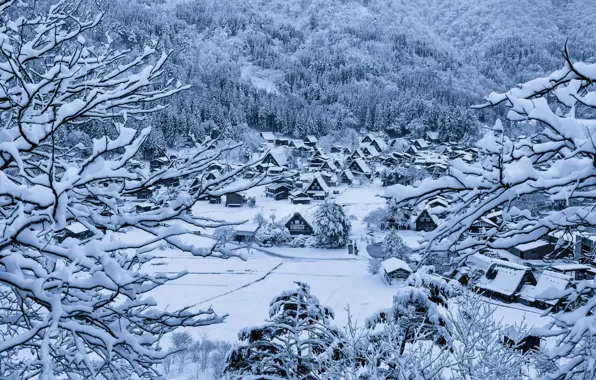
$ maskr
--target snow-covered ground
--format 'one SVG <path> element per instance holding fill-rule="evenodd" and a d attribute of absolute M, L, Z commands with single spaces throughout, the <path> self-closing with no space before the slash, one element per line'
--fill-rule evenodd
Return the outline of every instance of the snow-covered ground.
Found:
<path fill-rule="evenodd" d="M 378 183 L 368 187 L 356 188 L 342 188 L 340 194 L 336 196 L 336 201 L 345 206 L 348 215 L 353 215 L 353 237 L 359 245 L 361 256 L 349 255 L 346 249 L 333 250 L 306 248 L 275 247 L 263 249 L 254 247 L 246 255 L 246 261 L 236 258 L 229 259 L 201 258 L 168 249 L 157 251 L 158 257 L 149 270 L 165 272 L 188 271 L 188 275 L 159 288 L 152 293 L 160 306 L 173 309 L 191 305 L 200 308 L 213 307 L 219 314 L 228 314 L 225 323 L 194 329 L 190 331 L 196 337 L 205 332 L 213 339 L 236 341 L 238 331 L 245 327 L 261 324 L 266 320 L 270 300 L 281 291 L 295 287 L 294 281 L 307 282 L 323 304 L 332 307 L 336 313 L 336 324 L 341 325 L 347 321 L 347 308 L 360 324 L 376 310 L 390 306 L 396 289 L 385 285 L 379 275 L 372 275 L 367 271 L 366 242 L 359 240 L 366 236 L 366 226 L 361 222 L 365 215 L 384 204 L 384 199 L 375 196 L 382 192 Z M 262 187 L 249 190 L 248 195 L 257 197 L 257 207 L 227 208 L 222 204 L 197 203 L 193 209 L 193 214 L 232 221 L 250 220 L 261 211 L 266 218 L 274 214 L 278 221 L 300 207 L 315 209 L 318 202 L 304 206 L 295 206 L 287 200 L 275 201 L 264 196 Z M 543 326 L 547 320 L 538 310 L 518 305 L 511 305 L 494 302 L 498 307 L 495 316 L 508 324 L 524 323 L 528 326 Z M 204 231 L 204 236 L 186 235 L 183 240 L 201 246 L 208 246 L 214 242 L 207 235 L 212 231 Z M 402 238 L 409 246 L 416 246 L 421 236 L 416 231 L 401 231 Z"/>

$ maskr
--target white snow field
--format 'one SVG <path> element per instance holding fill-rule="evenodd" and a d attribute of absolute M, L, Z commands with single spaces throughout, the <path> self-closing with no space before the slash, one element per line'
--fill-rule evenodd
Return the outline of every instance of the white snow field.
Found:
<path fill-rule="evenodd" d="M 375 196 L 383 190 L 377 184 L 363 188 L 343 188 L 335 201 L 345 206 L 347 214 L 356 216 L 352 223 L 352 238 L 357 240 L 361 256 L 348 255 L 347 249 L 325 249 L 278 247 L 266 248 L 253 247 L 246 255 L 246 261 L 236 258 L 224 259 L 195 257 L 190 254 L 168 249 L 155 251 L 157 258 L 148 270 L 174 273 L 185 270 L 189 274 L 154 290 L 152 294 L 160 306 L 172 310 L 191 305 L 198 308 L 211 307 L 220 314 L 229 314 L 224 323 L 189 330 L 196 337 L 206 332 L 210 339 L 237 341 L 237 334 L 242 328 L 262 324 L 267 318 L 270 300 L 282 291 L 296 287 L 295 281 L 307 282 L 311 287 L 312 293 L 317 296 L 324 305 L 332 307 L 336 314 L 336 323 L 340 326 L 347 322 L 347 307 L 361 326 L 367 317 L 379 309 L 390 307 L 397 285 L 390 287 L 384 283 L 379 275 L 372 275 L 367 270 L 366 242 L 362 240 L 366 235 L 366 227 L 362 222 L 363 217 L 374 209 L 383 205 L 385 199 Z M 227 208 L 222 204 L 197 203 L 193 209 L 193 214 L 231 221 L 251 220 L 260 211 L 267 218 L 274 213 L 279 221 L 299 208 L 314 209 L 319 203 L 297 207 L 286 200 L 277 201 L 264 197 L 262 188 L 249 190 L 249 195 L 257 197 L 257 207 Z M 516 304 L 511 305 L 490 301 L 499 306 L 495 316 L 508 324 L 524 323 L 528 326 L 543 326 L 547 321 L 538 310 Z M 214 243 L 209 236 L 212 231 L 205 230 L 202 236 L 184 235 L 185 242 L 205 247 Z M 401 236 L 408 245 L 415 247 L 421 236 L 416 231 L 400 231 Z M 129 238 L 134 238 L 135 232 L 131 232 Z"/>

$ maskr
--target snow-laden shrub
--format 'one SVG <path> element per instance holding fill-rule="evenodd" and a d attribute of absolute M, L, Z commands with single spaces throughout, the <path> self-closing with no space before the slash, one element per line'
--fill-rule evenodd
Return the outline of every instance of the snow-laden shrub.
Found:
<path fill-rule="evenodd" d="M 307 240 L 308 238 L 302 235 L 299 235 L 299 236 L 293 239 L 291 243 L 291 246 L 294 248 L 301 248 L 306 247 Z"/>
<path fill-rule="evenodd" d="M 278 223 L 271 223 L 262 226 L 257 232 L 255 236 L 255 241 L 259 246 L 266 247 L 276 246 L 284 244 L 289 242 L 291 238 L 289 231 L 282 225 Z"/>
<path fill-rule="evenodd" d="M 256 199 L 253 195 L 253 197 L 248 197 L 247 200 L 247 204 L 250 208 L 254 208 L 256 205 Z"/>
<path fill-rule="evenodd" d="M 381 268 L 381 263 L 379 260 L 375 259 L 369 259 L 367 269 L 370 274 L 375 275 L 379 273 Z"/>

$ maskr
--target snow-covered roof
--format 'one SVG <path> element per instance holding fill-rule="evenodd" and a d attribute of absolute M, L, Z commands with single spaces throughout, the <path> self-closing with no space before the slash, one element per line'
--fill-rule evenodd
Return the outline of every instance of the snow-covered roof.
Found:
<path fill-rule="evenodd" d="M 415 141 L 415 143 L 416 143 L 422 148 L 427 148 L 429 146 L 427 142 L 423 139 L 417 139 L 413 141 Z"/>
<path fill-rule="evenodd" d="M 563 272 L 587 270 L 591 268 L 590 266 L 582 264 L 578 264 L 572 263 L 570 264 L 560 264 L 551 266 L 552 269 L 557 270 Z"/>
<path fill-rule="evenodd" d="M 381 264 L 385 272 L 389 274 L 394 272 L 398 270 L 403 270 L 412 273 L 412 270 L 406 262 L 400 259 L 393 257 L 383 261 Z"/>
<path fill-rule="evenodd" d="M 537 240 L 537 241 L 516 245 L 515 248 L 516 249 L 520 251 L 527 251 L 549 245 L 549 243 L 543 240 Z"/>
<path fill-rule="evenodd" d="M 292 143 L 294 147 L 299 148 L 306 148 L 306 146 L 303 140 L 295 139 L 290 143 Z"/>
<path fill-rule="evenodd" d="M 281 150 L 271 150 L 271 151 L 267 153 L 269 154 L 273 157 L 276 162 L 278 166 L 285 166 L 287 162 L 285 155 Z M 267 154 L 262 158 L 264 159 L 267 155 Z"/>
<path fill-rule="evenodd" d="M 352 166 L 354 162 L 359 168 L 362 173 L 370 173 L 371 171 L 371 170 L 366 163 L 362 158 L 357 158 L 359 159 L 354 160 L 352 164 L 349 165 Z"/>
<path fill-rule="evenodd" d="M 345 172 L 343 172 L 347 179 L 348 178 L 350 180 L 354 179 L 354 176 L 352 172 L 350 171 L 352 170 L 347 169 L 345 170 L 343 171 Z"/>
<path fill-rule="evenodd" d="M 545 270 L 539 278 L 535 286 L 527 285 L 523 286 L 520 295 L 524 298 L 532 301 L 538 299 L 550 304 L 555 304 L 560 296 L 559 297 L 560 292 L 565 290 L 570 284 L 572 280 L 572 277 L 561 273 Z"/>
<path fill-rule="evenodd" d="M 338 169 L 335 163 L 332 159 L 331 159 L 324 161 L 323 165 L 327 164 L 328 165 L 330 170 L 334 171 Z"/>
<path fill-rule="evenodd" d="M 517 264 L 497 259 L 490 259 L 492 263 L 489 270 L 476 284 L 478 288 L 509 296 L 513 295 L 518 289 L 524 277 L 530 268 Z M 491 269 L 495 271 L 490 277 L 487 277 Z"/>
<path fill-rule="evenodd" d="M 307 135 L 309 136 L 306 136 L 305 140 L 311 143 L 316 143 L 318 141 L 316 137 L 312 135 Z"/>
<path fill-rule="evenodd" d="M 380 154 L 377 150 L 373 145 L 366 145 L 362 147 L 362 151 L 364 152 L 364 151 L 368 152 L 370 156 L 376 157 L 380 155 Z"/>
<path fill-rule="evenodd" d="M 439 138 L 439 133 L 437 132 L 427 132 L 426 135 L 430 140 L 438 140 Z"/>
<path fill-rule="evenodd" d="M 83 225 L 82 223 L 78 222 L 72 222 L 68 226 L 64 227 L 69 231 L 74 234 L 78 234 L 83 232 L 88 231 L 88 228 Z"/>
<path fill-rule="evenodd" d="M 273 132 L 261 132 L 261 137 L 265 140 L 275 140 L 275 136 Z"/>
<path fill-rule="evenodd" d="M 379 149 L 383 150 L 387 149 L 387 145 L 385 141 L 382 139 L 378 137 L 373 140 L 377 145 L 379 148 Z"/>
<path fill-rule="evenodd" d="M 330 189 L 325 181 L 320 174 L 321 173 L 317 173 L 304 188 L 308 191 L 308 190 L 313 183 L 313 182 L 317 181 L 319 184 L 322 190 L 320 191 L 327 193 L 331 190 Z"/>

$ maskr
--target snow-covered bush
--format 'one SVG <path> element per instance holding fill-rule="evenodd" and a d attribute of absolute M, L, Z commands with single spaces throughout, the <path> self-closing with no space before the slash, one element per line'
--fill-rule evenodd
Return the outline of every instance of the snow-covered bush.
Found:
<path fill-rule="evenodd" d="M 268 223 L 261 226 L 255 235 L 255 241 L 259 246 L 266 247 L 277 246 L 288 243 L 291 238 L 291 236 L 288 230 L 284 225 L 277 223 Z"/>
<path fill-rule="evenodd" d="M 370 274 L 375 275 L 379 273 L 381 269 L 381 261 L 376 259 L 369 259 L 368 262 L 367 269 Z"/>
<path fill-rule="evenodd" d="M 301 235 L 299 235 L 292 240 L 291 245 L 294 248 L 301 248 L 306 247 L 307 239 L 309 239 L 305 236 Z"/>
<path fill-rule="evenodd" d="M 341 331 L 332 325 L 334 314 L 331 309 L 320 304 L 318 299 L 310 293 L 309 285 L 298 282 L 298 289 L 285 291 L 270 302 L 269 319 L 265 325 L 243 329 L 239 334 L 241 345 L 230 352 L 227 359 L 226 372 L 240 377 L 254 375 L 270 376 L 272 378 L 295 379 L 318 379 L 325 371 L 330 362 L 338 359 L 339 345 L 342 336 Z"/>
<path fill-rule="evenodd" d="M 384 207 L 380 207 L 371 211 L 363 218 L 363 222 L 365 222 L 368 228 L 385 229 L 390 216 L 389 211 Z"/>
<path fill-rule="evenodd" d="M 256 197 L 252 196 L 249 196 L 247 199 L 247 205 L 251 208 L 257 207 L 256 206 Z"/>
<path fill-rule="evenodd" d="M 317 238 L 318 245 L 328 248 L 338 248 L 345 247 L 348 243 L 351 230 L 351 223 L 344 211 L 342 206 L 336 203 L 330 202 L 325 202 L 318 207 L 314 214 L 314 220 L 313 227 L 315 235 Z"/>

